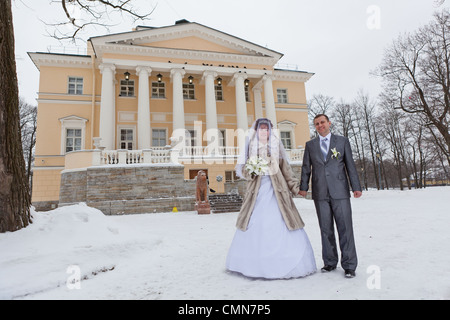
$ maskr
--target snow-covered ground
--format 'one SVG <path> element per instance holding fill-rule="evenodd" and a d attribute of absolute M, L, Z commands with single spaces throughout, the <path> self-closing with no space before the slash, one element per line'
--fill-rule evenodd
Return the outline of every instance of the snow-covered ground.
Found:
<path fill-rule="evenodd" d="M 287 280 L 275 280 L 249 279 L 226 271 L 224 266 L 228 248 L 234 235 L 237 213 L 200 216 L 193 212 L 135 215 L 109 217 L 96 210 L 83 205 L 60 208 L 48 213 L 35 212 L 33 225 L 14 233 L 0 234 L 0 299 L 208 299 L 213 300 L 270 299 L 450 299 L 450 187 L 436 187 L 423 190 L 399 191 L 369 191 L 360 199 L 352 199 L 355 235 L 359 261 L 356 279 L 345 279 L 341 267 L 332 273 L 324 274 L 319 272 L 306 278 Z M 313 246 L 318 267 L 322 267 L 320 235 L 313 202 L 305 199 L 294 199 L 307 225 L 306 230 Z"/>

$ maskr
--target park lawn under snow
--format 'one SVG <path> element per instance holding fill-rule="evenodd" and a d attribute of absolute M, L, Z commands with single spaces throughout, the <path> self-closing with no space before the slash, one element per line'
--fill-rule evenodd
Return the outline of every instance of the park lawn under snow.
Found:
<path fill-rule="evenodd" d="M 27 228 L 13 233 L 0 234 L 0 299 L 206 299 L 210 300 L 261 299 L 450 299 L 450 231 L 450 187 L 435 187 L 422 190 L 398 191 L 368 191 L 359 199 L 352 199 L 355 235 L 359 261 L 356 279 L 345 279 L 341 268 L 326 274 L 318 272 L 306 278 L 283 280 L 251 279 L 225 271 L 225 262 L 228 249 L 234 235 L 237 213 L 200 216 L 193 212 L 116 216 L 105 216 L 99 211 L 83 204 L 60 208 L 50 212 L 33 212 L 34 223 Z M 294 200 L 306 224 L 305 228 L 314 249 L 318 268 L 322 267 L 320 234 L 313 201 L 304 199 Z"/>

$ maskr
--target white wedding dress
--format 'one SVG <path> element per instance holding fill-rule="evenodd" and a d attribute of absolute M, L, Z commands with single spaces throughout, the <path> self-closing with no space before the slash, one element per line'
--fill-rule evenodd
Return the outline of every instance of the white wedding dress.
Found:
<path fill-rule="evenodd" d="M 280 279 L 298 278 L 312 274 L 317 270 L 312 246 L 304 229 L 290 231 L 286 226 L 280 211 L 269 176 L 263 176 L 254 209 L 250 219 L 247 231 L 237 230 L 229 250 L 226 262 L 226 268 L 230 271 L 237 272 L 251 278 Z"/>

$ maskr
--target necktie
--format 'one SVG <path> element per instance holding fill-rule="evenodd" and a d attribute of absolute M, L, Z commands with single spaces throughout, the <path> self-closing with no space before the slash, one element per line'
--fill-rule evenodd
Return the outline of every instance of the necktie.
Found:
<path fill-rule="evenodd" d="M 328 152 L 328 148 L 326 143 L 328 139 L 326 138 L 322 140 L 321 145 L 321 149 L 323 156 L 324 161 L 326 161 L 327 156 Z"/>

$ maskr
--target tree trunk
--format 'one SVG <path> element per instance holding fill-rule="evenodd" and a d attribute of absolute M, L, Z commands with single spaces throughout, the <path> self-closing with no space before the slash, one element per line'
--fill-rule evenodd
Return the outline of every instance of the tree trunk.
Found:
<path fill-rule="evenodd" d="M 395 161 L 397 164 L 397 170 L 399 182 L 400 190 L 404 190 L 403 182 L 402 177 L 403 179 L 402 170 L 401 162 L 398 155 L 395 155 Z"/>
<path fill-rule="evenodd" d="M 11 0 L 1 0 L 0 5 L 0 116 L 0 233 L 19 230 L 31 223 L 29 186 L 25 174 L 25 163 L 22 150 L 21 135 L 20 130 L 18 88 L 15 59 L 13 21 L 12 22 Z"/>
<path fill-rule="evenodd" d="M 383 157 L 383 155 L 381 155 L 380 158 L 380 174 L 383 181 L 384 179 L 384 187 L 382 183 L 382 188 L 384 189 L 385 187 L 388 191 L 389 190 L 389 186 L 385 172 Z M 375 127 L 375 122 L 372 122 L 374 137 L 374 144 L 378 151 L 379 150 L 381 154 L 381 151 L 382 149 L 380 145 L 379 138 L 377 132 L 376 125 Z"/>
<path fill-rule="evenodd" d="M 378 161 L 376 156 L 374 152 L 374 147 L 372 139 L 371 128 L 370 130 L 371 125 L 370 123 L 371 119 L 369 117 L 367 106 L 364 109 L 364 114 L 365 128 L 367 131 L 367 141 L 368 139 L 371 154 L 374 172 L 375 179 L 377 188 L 377 190 L 381 190 L 381 182 L 379 178 L 380 176 L 378 172 L 377 161 Z"/>

